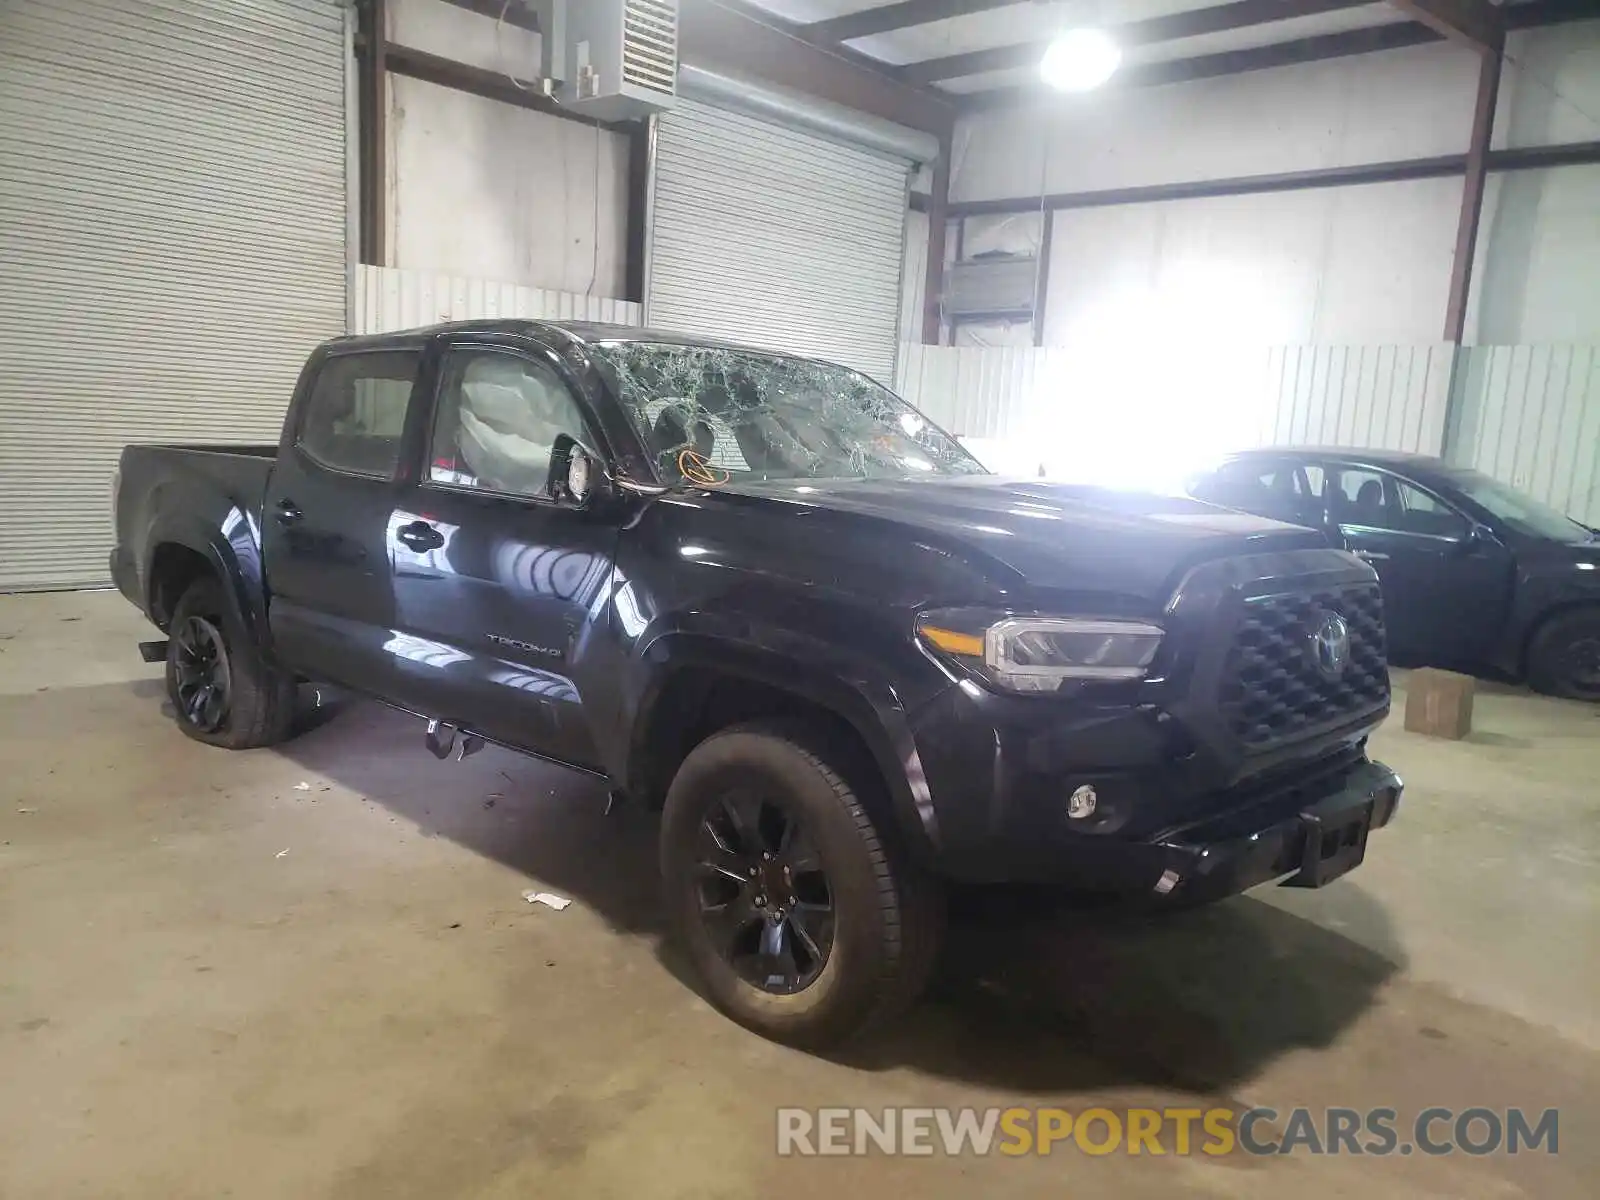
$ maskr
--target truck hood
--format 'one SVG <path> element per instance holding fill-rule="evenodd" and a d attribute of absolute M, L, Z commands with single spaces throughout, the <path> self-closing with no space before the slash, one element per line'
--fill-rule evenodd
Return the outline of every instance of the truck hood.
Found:
<path fill-rule="evenodd" d="M 991 476 L 966 476 L 921 480 L 810 480 L 724 485 L 718 492 L 767 499 L 894 522 L 927 542 L 976 551 L 1018 574 L 1030 587 L 1115 593 L 1164 600 L 1181 572 L 1198 561 L 1229 555 L 1328 547 L 1326 538 L 1317 532 L 1179 497 Z"/>

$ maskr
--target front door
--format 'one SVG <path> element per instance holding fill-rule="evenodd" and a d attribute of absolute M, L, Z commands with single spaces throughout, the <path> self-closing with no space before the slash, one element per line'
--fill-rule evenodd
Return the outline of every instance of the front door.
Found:
<path fill-rule="evenodd" d="M 394 606 L 390 572 L 388 528 L 400 485 L 403 437 L 421 356 L 420 349 L 336 352 L 323 359 L 297 406 L 294 430 L 279 452 L 263 507 L 262 540 L 266 579 L 271 592 L 269 619 L 275 646 L 285 662 L 321 677 L 387 698 L 390 674 L 384 643 L 390 638 Z"/>
<path fill-rule="evenodd" d="M 1434 494 L 1388 472 L 1364 468 L 1334 467 L 1328 493 L 1331 513 L 1338 522 L 1349 548 L 1372 565 L 1381 582 L 1390 647 L 1397 659 L 1442 665 L 1477 661 L 1502 627 L 1510 594 L 1512 563 L 1508 550 L 1493 539 L 1475 533 L 1474 523 Z"/>
<path fill-rule="evenodd" d="M 547 490 L 551 444 L 561 432 L 597 448 L 585 407 L 560 373 L 555 356 L 507 344 L 452 345 L 441 363 L 435 409 L 421 476 L 394 514 L 390 530 L 400 665 L 415 708 L 507 744 L 586 768 L 601 765 L 585 696 L 605 692 L 604 644 L 618 526 L 614 519 L 554 503 Z"/>

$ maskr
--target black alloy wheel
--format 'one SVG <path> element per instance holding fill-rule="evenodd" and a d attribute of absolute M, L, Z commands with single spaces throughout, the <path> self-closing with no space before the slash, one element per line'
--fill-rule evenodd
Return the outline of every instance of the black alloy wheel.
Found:
<path fill-rule="evenodd" d="M 219 579 L 207 576 L 190 583 L 175 605 L 167 628 L 166 690 L 180 730 L 190 738 L 209 745 L 231 749 L 247 749 L 275 744 L 290 736 L 295 709 L 295 678 L 269 664 Z"/>
<path fill-rule="evenodd" d="M 767 1037 L 813 1050 L 838 1044 L 898 1014 L 919 994 L 932 969 L 943 925 L 942 893 L 936 878 L 911 861 L 885 808 L 883 834 L 861 798 L 882 802 L 870 768 L 824 723 L 780 718 L 727 727 L 701 741 L 679 765 L 663 805 L 660 852 L 664 897 L 681 943 L 708 998 L 727 1015 Z"/>
<path fill-rule="evenodd" d="M 1600 698 L 1600 631 L 1588 636 L 1580 638 L 1568 644 L 1564 656 L 1565 674 L 1570 681 L 1574 691 Z"/>
<path fill-rule="evenodd" d="M 1532 639 L 1528 654 L 1528 679 L 1535 689 L 1548 694 L 1577 700 L 1600 701 L 1600 607 L 1586 607 L 1560 613 L 1545 622 Z"/>
<path fill-rule="evenodd" d="M 232 682 L 226 646 L 220 630 L 208 617 L 189 614 L 173 631 L 176 702 L 181 718 L 202 732 L 215 733 L 222 728 L 230 712 L 232 691 Z"/>
<path fill-rule="evenodd" d="M 699 918 L 721 957 L 742 980 L 775 996 L 797 993 L 813 983 L 825 967 L 834 942 L 835 918 L 833 896 L 820 854 L 800 819 L 780 803 L 744 789 L 723 794 L 702 820 L 698 833 L 697 860 Z"/>

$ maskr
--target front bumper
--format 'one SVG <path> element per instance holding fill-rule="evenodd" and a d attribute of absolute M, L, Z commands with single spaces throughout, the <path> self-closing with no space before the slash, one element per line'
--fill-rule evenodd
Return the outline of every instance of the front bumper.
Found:
<path fill-rule="evenodd" d="M 934 867 L 947 877 L 974 882 L 1032 882 L 1177 899 L 1219 897 L 1284 877 L 1297 886 L 1321 886 L 1361 863 L 1370 831 L 1386 825 L 1396 812 L 1403 784 L 1393 770 L 1366 757 L 1364 742 L 1388 710 L 1363 713 L 1346 725 L 1283 749 L 1268 761 L 1243 764 L 1212 755 L 1159 710 L 1138 705 L 1073 706 L 1071 714 L 957 689 L 918 714 L 914 736 L 936 817 Z M 1097 791 L 1098 808 L 1088 820 L 1070 817 L 1068 797 L 1086 783 Z"/>
<path fill-rule="evenodd" d="M 1167 834 L 1158 840 L 1140 846 L 1128 858 L 1130 888 L 1140 891 L 1145 884 L 1157 895 L 1179 899 L 1215 899 L 1281 878 L 1284 886 L 1321 887 L 1360 865 L 1364 858 L 1369 833 L 1388 824 L 1397 810 L 1404 785 L 1397 774 L 1382 763 L 1362 760 L 1351 768 L 1286 790 L 1288 794 L 1268 797 L 1262 804 Z"/>

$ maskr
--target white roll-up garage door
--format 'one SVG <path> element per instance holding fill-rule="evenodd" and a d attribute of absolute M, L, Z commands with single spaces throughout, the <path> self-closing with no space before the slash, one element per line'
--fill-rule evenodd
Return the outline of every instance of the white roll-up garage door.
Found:
<path fill-rule="evenodd" d="M 342 0 L 6 0 L 0 7 L 0 589 L 65 587 L 105 582 L 111 543 L 110 490 L 118 452 L 126 442 L 165 440 L 274 440 L 301 361 L 316 341 L 343 331 L 346 318 L 346 29 Z"/>
<path fill-rule="evenodd" d="M 680 97 L 677 106 L 658 121 L 646 320 L 650 325 L 816 356 L 849 365 L 892 385 L 910 161 L 817 136 L 761 117 Z"/>

